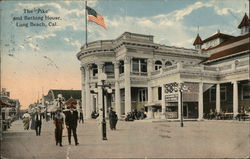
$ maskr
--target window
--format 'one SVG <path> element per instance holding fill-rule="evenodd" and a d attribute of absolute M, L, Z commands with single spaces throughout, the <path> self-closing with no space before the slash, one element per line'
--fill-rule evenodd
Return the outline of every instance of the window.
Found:
<path fill-rule="evenodd" d="M 124 61 L 120 61 L 119 70 L 120 75 L 121 74 L 124 73 Z"/>
<path fill-rule="evenodd" d="M 139 59 L 133 59 L 132 62 L 132 71 L 135 72 L 139 72 Z"/>
<path fill-rule="evenodd" d="M 146 59 L 142 59 L 140 60 L 141 68 L 141 72 L 147 72 L 147 60 Z"/>
<path fill-rule="evenodd" d="M 96 64 L 93 64 L 92 67 L 93 76 L 96 76 L 98 73 L 98 69 Z"/>
<path fill-rule="evenodd" d="M 216 91 L 215 87 L 212 87 L 210 90 L 210 101 L 216 101 Z"/>
<path fill-rule="evenodd" d="M 158 60 L 158 61 L 155 62 L 155 70 L 158 70 L 162 68 L 162 62 Z"/>
<path fill-rule="evenodd" d="M 162 87 L 158 87 L 158 100 L 162 100 Z"/>
<path fill-rule="evenodd" d="M 147 72 L 147 61 L 148 60 L 144 59 L 133 58 L 132 61 L 132 72 Z"/>
<path fill-rule="evenodd" d="M 165 64 L 166 67 L 171 66 L 172 66 L 172 63 L 169 61 L 168 60 Z"/>
<path fill-rule="evenodd" d="M 242 99 L 245 100 L 249 100 L 250 98 L 250 84 L 245 84 L 243 85 L 242 86 Z"/>
<path fill-rule="evenodd" d="M 201 45 L 195 45 L 196 50 L 197 49 L 201 49 Z"/>
<path fill-rule="evenodd" d="M 139 98 L 139 102 L 143 102 L 147 101 L 147 90 L 145 89 L 139 89 L 139 96 L 138 94 Z"/>
<path fill-rule="evenodd" d="M 106 64 L 105 62 L 105 68 L 104 66 L 105 70 L 105 73 L 108 74 L 114 74 L 114 66 L 111 62 L 107 62 Z"/>

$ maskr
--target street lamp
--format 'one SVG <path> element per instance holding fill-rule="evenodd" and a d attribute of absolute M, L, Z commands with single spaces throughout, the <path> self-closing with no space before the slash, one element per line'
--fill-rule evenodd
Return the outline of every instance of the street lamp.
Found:
<path fill-rule="evenodd" d="M 104 84 L 104 83 L 107 79 L 107 75 L 105 73 L 101 73 L 99 76 L 100 82 L 101 80 L 101 85 L 97 85 L 96 83 L 96 87 L 93 90 L 89 91 L 93 94 L 98 94 L 98 92 L 97 87 L 101 87 L 102 89 L 102 109 L 103 113 L 102 118 L 103 116 L 102 121 L 102 138 L 103 140 L 107 140 L 106 122 L 105 115 L 105 102 L 104 100 L 105 94 L 110 93 L 112 93 L 111 85 L 109 84 Z"/>
<path fill-rule="evenodd" d="M 105 113 L 104 97 L 104 87 L 105 87 L 104 83 L 107 78 L 107 75 L 105 73 L 101 73 L 99 77 L 101 81 L 102 85 L 101 84 L 102 90 L 102 106 L 103 112 L 102 127 L 102 134 L 103 140 L 107 140 L 106 126 Z"/>

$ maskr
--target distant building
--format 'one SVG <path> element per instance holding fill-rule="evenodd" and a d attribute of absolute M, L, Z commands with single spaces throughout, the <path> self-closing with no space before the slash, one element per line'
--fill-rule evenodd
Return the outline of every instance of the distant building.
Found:
<path fill-rule="evenodd" d="M 20 109 L 20 103 L 18 99 L 11 99 L 10 96 L 10 92 L 8 92 L 4 87 L 1 91 L 0 101 L 1 105 L 1 109 L 2 119 L 5 119 L 10 116 L 14 117 L 15 116 L 19 115 Z"/>
<path fill-rule="evenodd" d="M 41 99 L 41 105 L 42 105 L 46 106 L 51 107 L 53 106 L 54 108 L 50 110 L 56 111 L 55 110 L 55 108 L 62 107 L 60 108 L 65 108 L 65 107 L 64 103 L 71 98 L 73 98 L 77 101 L 78 109 L 83 109 L 80 107 L 81 103 L 81 90 L 56 90 L 53 89 L 49 90 L 48 94 Z M 49 108 L 48 108 L 49 110 L 51 109 Z"/>
<path fill-rule="evenodd" d="M 241 35 L 235 36 L 220 33 L 220 31 L 204 40 L 198 34 L 194 42 L 195 49 L 189 49 L 178 47 L 161 45 L 154 43 L 153 36 L 126 32 L 116 39 L 112 40 L 102 40 L 89 43 L 87 47 L 83 46 L 76 57 L 81 61 L 82 91 L 82 105 L 85 117 L 90 118 L 92 111 L 99 110 L 102 106 L 102 90 L 99 86 L 96 93 L 91 93 L 97 85 L 101 85 L 101 75 L 103 72 L 107 74 L 107 78 L 106 82 L 111 84 L 113 90 L 111 94 L 105 96 L 105 106 L 107 111 L 109 107 L 114 107 L 119 117 L 128 113 L 135 109 L 139 110 L 144 109 L 148 112 L 148 118 L 171 118 L 180 119 L 181 107 L 180 93 L 168 91 L 166 87 L 171 86 L 174 82 L 183 83 L 189 88 L 189 91 L 183 92 L 183 110 L 184 118 L 193 118 L 202 119 L 204 114 L 209 112 L 210 109 L 214 110 L 231 112 L 235 117 L 242 106 L 246 109 L 250 109 L 250 83 L 249 64 L 250 58 L 249 19 L 246 14 L 238 27 L 241 31 Z"/>

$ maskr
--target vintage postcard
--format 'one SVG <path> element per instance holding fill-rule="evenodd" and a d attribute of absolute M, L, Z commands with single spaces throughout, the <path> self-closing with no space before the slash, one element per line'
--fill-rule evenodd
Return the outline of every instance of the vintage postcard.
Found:
<path fill-rule="evenodd" d="M 250 39 L 249 0 L 70 0 L 1 0 L 0 5 L 0 12 L 1 92 L 0 100 L 1 108 L 1 159 L 41 159 L 50 158 L 54 159 L 109 158 L 242 158 L 250 158 Z"/>

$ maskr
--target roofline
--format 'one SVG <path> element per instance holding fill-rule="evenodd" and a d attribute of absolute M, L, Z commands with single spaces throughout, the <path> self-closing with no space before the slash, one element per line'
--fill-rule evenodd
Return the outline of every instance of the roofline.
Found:
<path fill-rule="evenodd" d="M 236 37 L 231 35 L 230 35 L 218 32 L 217 33 L 203 40 L 203 44 L 209 41 L 216 39 L 216 38 L 211 38 L 214 36 L 218 34 L 220 34 L 224 36 L 229 36 L 229 38 L 231 38 Z M 216 37 L 218 38 L 220 37 Z M 210 38 L 212 39 L 209 39 Z"/>
<path fill-rule="evenodd" d="M 246 53 L 250 52 L 250 50 L 244 50 L 246 51 L 242 51 L 235 54 L 230 54 L 232 55 L 225 56 L 215 59 L 207 61 L 204 62 L 204 64 L 212 63 L 215 62 L 230 58 L 236 56 L 238 56 L 242 54 L 246 54 Z"/>

